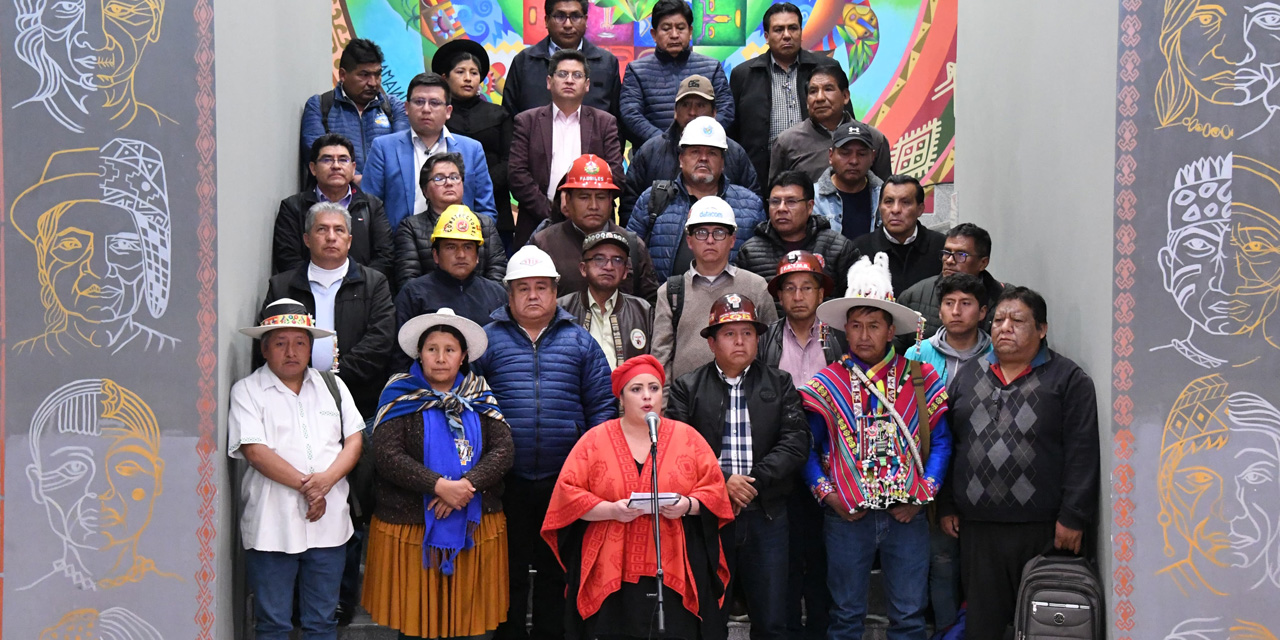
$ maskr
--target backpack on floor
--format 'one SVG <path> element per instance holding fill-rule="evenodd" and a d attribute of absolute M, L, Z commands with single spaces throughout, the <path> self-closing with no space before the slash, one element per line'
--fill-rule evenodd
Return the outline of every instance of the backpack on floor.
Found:
<path fill-rule="evenodd" d="M 1103 627 L 1105 618 L 1103 591 L 1094 563 L 1083 557 L 1052 552 L 1032 558 L 1024 567 L 1017 597 L 1014 627 L 1016 640 L 1091 640 L 1105 638 Z"/>

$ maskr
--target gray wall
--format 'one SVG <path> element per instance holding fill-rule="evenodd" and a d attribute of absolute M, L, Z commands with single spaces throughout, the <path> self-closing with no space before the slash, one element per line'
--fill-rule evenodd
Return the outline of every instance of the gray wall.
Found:
<path fill-rule="evenodd" d="M 223 553 L 219 565 L 218 638 L 230 638 L 244 614 L 242 590 L 232 588 L 243 580 L 230 580 L 238 563 L 240 544 L 232 489 L 238 485 L 238 469 L 228 469 L 225 429 L 229 390 L 234 382 L 250 372 L 250 342 L 235 329 L 252 324 L 266 289 L 273 221 L 281 199 L 297 191 L 298 138 L 302 105 L 309 96 L 331 87 L 330 3 L 304 0 L 217 0 L 215 11 L 215 41 L 217 56 L 219 289 L 218 294 L 219 338 L 219 475 L 223 478 L 218 539 Z"/>
<path fill-rule="evenodd" d="M 1107 547 L 1110 514 L 1111 386 L 1112 226 L 1114 185 L 1117 3 L 1095 0 L 1071 3 L 982 0 L 966 0 L 960 3 L 956 111 L 957 133 L 963 151 L 956 164 L 956 188 L 964 200 L 960 219 L 986 228 L 993 236 L 992 274 L 999 279 L 1034 288 L 1046 297 L 1049 307 L 1049 338 L 1054 348 L 1079 363 L 1094 379 L 1099 401 L 1103 479 L 1099 515 L 1101 573 L 1111 575 Z"/>

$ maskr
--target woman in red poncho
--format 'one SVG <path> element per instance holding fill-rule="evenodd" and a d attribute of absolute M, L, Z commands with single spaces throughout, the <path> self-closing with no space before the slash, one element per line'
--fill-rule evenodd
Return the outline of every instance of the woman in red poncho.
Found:
<path fill-rule="evenodd" d="M 613 391 L 621 400 L 623 416 L 592 428 L 576 444 L 559 475 L 541 533 L 565 568 L 567 585 L 566 639 L 648 638 L 656 635 L 656 564 L 652 517 L 627 506 L 630 493 L 651 490 L 650 441 L 644 415 L 650 411 L 661 412 L 665 374 L 660 362 L 646 354 L 624 362 L 612 374 Z M 679 501 L 659 509 L 663 558 L 666 637 L 690 640 L 724 640 L 726 627 L 720 608 L 728 578 L 727 566 L 720 550 L 718 530 L 732 520 L 732 510 L 718 461 L 702 436 L 687 424 L 662 418 L 658 432 L 658 491 L 679 494 Z"/>

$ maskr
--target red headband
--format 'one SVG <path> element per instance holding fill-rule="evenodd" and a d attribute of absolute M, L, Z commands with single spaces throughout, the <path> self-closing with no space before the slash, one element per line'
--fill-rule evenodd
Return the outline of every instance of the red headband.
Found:
<path fill-rule="evenodd" d="M 645 354 L 628 359 L 616 368 L 611 375 L 612 390 L 614 395 L 620 398 L 622 390 L 631 379 L 638 375 L 647 373 L 655 376 L 661 384 L 665 384 L 665 372 L 663 366 L 654 356 Z"/>

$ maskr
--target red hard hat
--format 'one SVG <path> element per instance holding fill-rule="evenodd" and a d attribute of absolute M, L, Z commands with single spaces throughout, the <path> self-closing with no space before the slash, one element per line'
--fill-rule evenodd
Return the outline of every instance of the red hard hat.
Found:
<path fill-rule="evenodd" d="M 614 183 L 611 169 L 607 162 L 593 154 L 586 154 L 575 159 L 565 176 L 565 183 L 559 188 L 570 189 L 596 189 L 621 190 Z"/>

